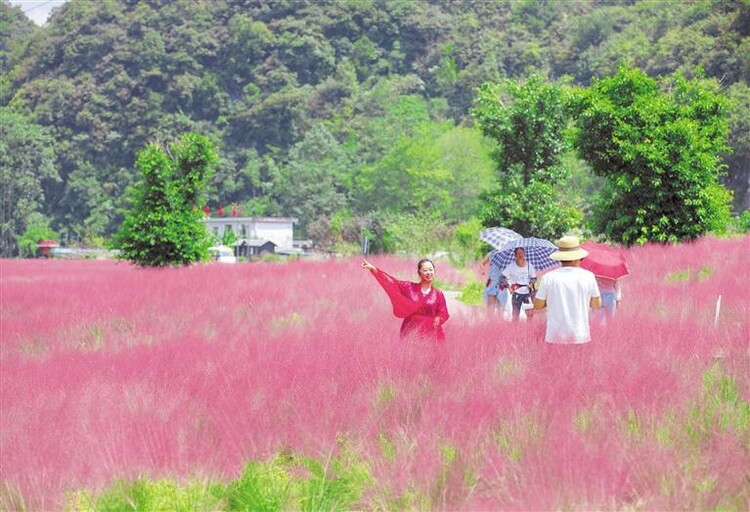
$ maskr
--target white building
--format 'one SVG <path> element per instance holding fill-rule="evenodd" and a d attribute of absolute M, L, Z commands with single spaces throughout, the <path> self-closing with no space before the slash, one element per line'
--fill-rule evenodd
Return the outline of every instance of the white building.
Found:
<path fill-rule="evenodd" d="M 209 233 L 221 240 L 227 230 L 231 229 L 238 240 L 267 240 L 273 242 L 278 249 L 293 249 L 293 224 L 299 220 L 292 217 L 281 217 L 277 218 L 267 217 L 230 217 L 208 217 L 204 219 Z"/>

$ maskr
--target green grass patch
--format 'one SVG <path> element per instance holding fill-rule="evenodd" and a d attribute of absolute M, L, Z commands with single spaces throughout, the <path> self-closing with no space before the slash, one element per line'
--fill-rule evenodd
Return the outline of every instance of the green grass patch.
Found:
<path fill-rule="evenodd" d="M 481 283 L 475 282 L 470 282 L 463 287 L 457 299 L 468 305 L 472 306 L 481 305 L 483 302 L 483 297 L 484 287 Z"/>
<path fill-rule="evenodd" d="M 224 490 L 222 485 L 202 482 L 194 482 L 181 486 L 169 480 L 163 479 L 156 480 L 141 479 L 134 481 L 117 481 L 108 489 L 99 496 L 93 496 L 85 491 L 79 491 L 71 494 L 68 498 L 67 510 L 83 512 L 157 511 L 191 512 L 197 510 L 217 510 L 222 506 Z"/>
<path fill-rule="evenodd" d="M 707 279 L 712 275 L 713 271 L 710 267 L 703 267 L 698 270 L 687 270 L 674 272 L 667 274 L 665 278 L 666 282 L 675 283 L 681 282 L 700 281 Z"/>
<path fill-rule="evenodd" d="M 500 358 L 494 368 L 494 374 L 502 381 L 506 381 L 510 380 L 514 377 L 522 374 L 524 370 L 523 364 L 515 360 L 506 358 Z"/>
<path fill-rule="evenodd" d="M 289 314 L 272 318 L 269 323 L 269 332 L 273 337 L 278 336 L 292 330 L 301 331 L 307 326 L 307 318 L 302 314 L 297 312 L 293 312 Z"/>
<path fill-rule="evenodd" d="M 95 496 L 84 490 L 73 492 L 67 496 L 66 510 L 83 512 L 158 511 L 237 510 L 267 512 L 291 510 L 310 511 L 344 511 L 362 508 L 360 502 L 364 493 L 373 483 L 369 468 L 349 446 L 345 440 L 339 439 L 337 456 L 321 460 L 288 451 L 282 451 L 269 461 L 253 461 L 246 464 L 240 477 L 226 484 L 210 482 L 191 482 L 184 485 L 179 485 L 167 479 L 124 481 L 116 482 L 101 494 Z"/>

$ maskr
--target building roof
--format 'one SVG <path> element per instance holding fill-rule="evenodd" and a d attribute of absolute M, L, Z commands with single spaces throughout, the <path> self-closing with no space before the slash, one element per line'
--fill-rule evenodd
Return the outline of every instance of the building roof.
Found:
<path fill-rule="evenodd" d="M 275 254 L 284 255 L 303 255 L 307 254 L 303 249 L 295 247 L 291 248 L 286 248 L 278 249 Z"/>
<path fill-rule="evenodd" d="M 207 222 L 216 222 L 225 223 L 229 222 L 238 223 L 256 223 L 260 222 L 267 223 L 297 223 L 299 219 L 292 217 L 244 217 L 222 216 L 220 217 L 209 217 L 202 219 Z"/>
<path fill-rule="evenodd" d="M 267 244 L 271 244 L 277 247 L 277 244 L 271 240 L 261 239 L 237 239 L 234 246 L 240 246 L 242 245 L 254 247 L 260 247 Z"/>

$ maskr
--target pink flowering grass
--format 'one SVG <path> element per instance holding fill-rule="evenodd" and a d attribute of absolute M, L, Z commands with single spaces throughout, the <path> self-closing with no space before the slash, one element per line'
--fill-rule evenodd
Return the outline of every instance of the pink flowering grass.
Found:
<path fill-rule="evenodd" d="M 544 314 L 527 323 L 508 323 L 482 314 L 454 315 L 446 325 L 447 344 L 402 343 L 384 293 L 356 259 L 220 265 L 154 270 L 106 261 L 3 260 L 0 354 L 0 509 L 62 509 L 77 489 L 99 494 L 119 479 L 230 482 L 239 477 L 248 461 L 268 461 L 282 453 L 299 453 L 325 463 L 347 453 L 358 459 L 370 476 L 360 500 L 346 508 L 485 510 L 710 509 L 745 510 L 749 500 L 750 435 L 747 262 L 750 237 L 729 240 L 707 239 L 677 246 L 646 246 L 625 250 L 632 273 L 623 281 L 624 297 L 617 319 L 607 326 L 593 325 L 593 342 L 583 346 L 550 346 L 543 344 Z M 416 279 L 415 261 L 373 256 L 371 262 L 399 278 Z M 438 260 L 438 276 L 445 289 L 460 289 L 467 276 Z M 723 301 L 717 324 L 714 320 L 718 295 Z"/>

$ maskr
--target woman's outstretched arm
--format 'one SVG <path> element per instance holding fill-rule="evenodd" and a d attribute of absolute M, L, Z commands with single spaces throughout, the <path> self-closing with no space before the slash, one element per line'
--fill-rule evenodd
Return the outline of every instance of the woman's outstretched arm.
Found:
<path fill-rule="evenodd" d="M 377 269 L 375 266 L 370 263 L 364 258 L 363 257 L 363 261 L 361 265 L 364 269 L 370 270 L 372 272 L 376 271 Z"/>

